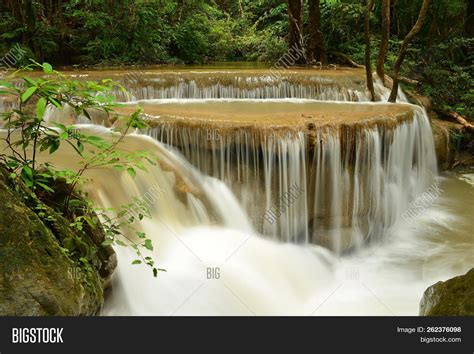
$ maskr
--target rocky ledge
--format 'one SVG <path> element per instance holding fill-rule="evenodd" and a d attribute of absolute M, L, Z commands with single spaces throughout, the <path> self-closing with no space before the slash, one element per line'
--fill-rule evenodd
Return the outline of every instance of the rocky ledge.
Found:
<path fill-rule="evenodd" d="M 71 222 L 53 209 L 45 200 L 38 209 L 38 204 L 34 207 L 24 193 L 19 193 L 20 189 L 24 192 L 26 187 L 13 183 L 4 168 L 0 165 L 0 199 L 2 203 L 0 210 L 0 316 L 68 316 L 93 315 L 98 313 L 104 301 L 104 290 L 112 273 L 116 266 L 116 256 L 111 247 L 103 247 L 104 233 L 99 223 L 94 229 L 86 227 L 81 231 L 70 227 Z"/>
<path fill-rule="evenodd" d="M 464 275 L 458 276 L 443 282 L 441 281 L 431 286 L 425 291 L 420 303 L 420 310 L 419 314 L 423 316 L 474 316 L 474 268 Z"/>

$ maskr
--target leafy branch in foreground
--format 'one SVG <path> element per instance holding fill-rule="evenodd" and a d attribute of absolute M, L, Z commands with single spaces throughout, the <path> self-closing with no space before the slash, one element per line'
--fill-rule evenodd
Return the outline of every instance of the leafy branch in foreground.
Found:
<path fill-rule="evenodd" d="M 153 251 L 152 241 L 143 233 L 133 229 L 134 218 L 127 218 L 127 205 L 118 210 L 108 209 L 98 209 L 79 192 L 88 180 L 84 175 L 90 169 L 110 168 L 127 171 L 130 176 L 135 177 L 138 169 L 147 171 L 147 165 L 154 164 L 153 156 L 147 151 L 123 151 L 120 146 L 130 129 L 140 129 L 147 126 L 140 116 L 140 111 L 136 111 L 123 121 L 120 128 L 106 137 L 84 134 L 76 126 L 67 126 L 58 122 L 47 122 L 45 118 L 49 110 L 61 110 L 66 106 L 71 107 L 76 116 L 84 116 L 91 120 L 90 112 L 97 109 L 110 115 L 117 105 L 113 97 L 107 94 L 117 87 L 124 89 L 111 80 L 102 80 L 98 82 L 75 80 L 53 69 L 49 63 L 34 63 L 14 73 L 8 81 L 0 81 L 0 94 L 12 97 L 17 107 L 0 115 L 6 135 L 0 139 L 4 141 L 6 147 L 0 154 L 0 162 L 4 164 L 8 170 L 12 181 L 20 183 L 33 193 L 34 198 L 28 197 L 36 203 L 34 208 L 42 219 L 54 223 L 42 205 L 45 200 L 54 200 L 54 210 L 71 221 L 70 226 L 82 233 L 88 228 L 102 228 L 105 234 L 104 246 L 111 245 L 131 246 L 135 251 L 138 257 L 134 264 L 144 263 L 152 269 L 154 277 L 164 269 L 156 268 L 153 258 L 143 255 L 143 250 Z M 64 143 L 72 148 L 79 157 L 80 163 L 77 170 L 59 169 L 48 162 L 42 162 L 39 158 L 39 153 L 53 155 Z M 25 75 L 35 69 L 41 69 L 43 74 Z M 143 210 L 139 214 L 141 218 L 151 215 Z M 131 232 L 133 237 L 128 236 L 126 231 Z M 75 249 L 67 249 L 72 254 Z M 16 188 L 20 193 L 23 188 Z"/>

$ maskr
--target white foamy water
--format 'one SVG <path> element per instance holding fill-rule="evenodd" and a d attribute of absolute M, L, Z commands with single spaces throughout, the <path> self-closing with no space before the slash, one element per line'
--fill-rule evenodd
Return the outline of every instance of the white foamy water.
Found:
<path fill-rule="evenodd" d="M 441 188 L 450 188 L 443 197 L 411 225 L 402 225 L 382 243 L 376 244 L 359 252 L 339 257 L 318 246 L 283 244 L 233 229 L 216 227 L 197 227 L 174 233 L 160 233 L 156 239 L 159 248 L 155 254 L 167 272 L 154 279 L 148 270 L 128 264 L 134 257 L 128 249 L 118 249 L 120 264 L 115 277 L 113 290 L 104 308 L 103 315 L 393 315 L 416 315 L 422 293 L 431 284 L 465 272 L 474 261 L 474 239 L 470 233 L 470 220 L 474 215 L 472 206 L 462 214 L 457 213 L 462 206 L 451 209 L 457 202 L 453 193 L 474 193 L 473 188 L 461 181 L 452 179 L 442 182 Z M 208 279 L 209 269 L 219 269 L 220 279 Z M 156 225 L 148 222 L 144 227 L 150 234 L 156 234 Z"/>

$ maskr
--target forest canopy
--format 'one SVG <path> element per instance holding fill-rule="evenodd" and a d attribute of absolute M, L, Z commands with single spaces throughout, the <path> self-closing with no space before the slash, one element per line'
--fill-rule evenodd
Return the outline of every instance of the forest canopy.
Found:
<path fill-rule="evenodd" d="M 364 29 L 367 2 L 355 0 L 216 0 L 48 0 L 28 1 L 6 0 L 0 4 L 0 54 L 4 56 L 17 44 L 26 52 L 17 65 L 26 64 L 29 58 L 58 65 L 138 65 L 161 64 L 204 64 L 219 61 L 251 61 L 274 62 L 288 51 L 292 41 L 306 48 L 307 54 L 300 64 L 317 61 L 348 65 L 347 59 L 363 65 L 365 52 Z M 455 110 L 468 117 L 473 117 L 473 60 L 474 4 L 468 0 L 438 0 L 430 3 L 422 29 L 409 46 L 400 74 L 422 83 L 418 90 L 433 99 L 434 104 L 441 110 Z M 377 0 L 370 8 L 370 22 L 371 60 L 376 63 L 382 38 L 387 38 L 385 72 L 391 73 L 402 41 L 415 24 L 423 0 Z M 385 8 L 388 21 L 383 22 Z"/>

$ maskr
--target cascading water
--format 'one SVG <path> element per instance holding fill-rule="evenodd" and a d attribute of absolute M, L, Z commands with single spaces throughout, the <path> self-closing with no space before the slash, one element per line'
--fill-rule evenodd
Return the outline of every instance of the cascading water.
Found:
<path fill-rule="evenodd" d="M 103 310 L 104 315 L 178 315 L 189 314 L 244 315 L 393 314 L 417 314 L 419 298 L 426 287 L 436 281 L 464 272 L 467 264 L 474 262 L 472 248 L 474 244 L 469 222 L 473 217 L 472 203 L 451 203 L 448 193 L 435 203 L 435 207 L 427 210 L 412 224 L 399 219 L 400 213 L 434 180 L 436 165 L 429 121 L 422 109 L 410 105 L 413 114 L 400 120 L 389 118 L 367 120 L 357 124 L 339 124 L 324 126 L 295 125 L 289 129 L 280 129 L 276 120 L 267 130 L 226 128 L 218 131 L 197 124 L 186 126 L 159 119 L 149 133 L 153 138 L 140 135 L 129 135 L 120 146 L 127 150 L 146 150 L 156 153 L 159 163 L 146 173 L 139 170 L 135 179 L 122 171 L 110 170 L 89 171 L 93 182 L 85 186 L 96 204 L 106 207 L 117 207 L 157 191 L 149 205 L 152 219 L 142 221 L 139 225 L 155 243 L 154 255 L 159 266 L 168 270 L 155 280 L 146 268 L 130 264 L 135 257 L 133 250 L 117 247 L 119 265 Z M 279 89 L 275 87 L 263 94 L 255 88 L 231 91 L 230 86 L 219 82 L 220 88 L 184 88 L 164 96 L 223 97 L 274 97 Z M 58 167 L 73 167 L 75 153 L 65 145 L 51 157 Z M 466 182 L 438 181 L 447 191 L 466 195 L 474 192 Z M 322 244 L 337 251 L 364 244 L 363 249 L 340 256 L 313 243 Z M 86 133 L 108 135 L 110 130 L 89 126 L 77 126 Z M 208 278 L 209 270 L 220 270 L 220 278 Z M 344 95 L 335 95 L 329 91 L 324 98 L 347 99 Z M 156 141 L 164 141 L 179 148 L 184 157 L 173 148 Z M 50 120 L 58 119 L 57 112 L 51 111 L 47 115 Z M 74 118 L 66 111 L 62 118 L 67 123 Z M 364 240 L 382 238 L 383 242 L 368 244 Z M 368 109 L 360 104 L 353 104 L 354 116 L 359 108 Z M 252 228 L 252 224 L 267 236 L 262 237 Z M 291 98 L 310 92 L 301 90 Z M 261 106 L 258 110 L 263 116 L 267 109 Z M 198 170 L 220 179 L 205 177 Z M 381 97 L 387 91 L 380 87 Z"/>
<path fill-rule="evenodd" d="M 155 256 L 168 272 L 160 274 L 158 279 L 153 279 L 146 269 L 131 265 L 134 255 L 130 249 L 118 248 L 119 266 L 114 277 L 113 287 L 103 310 L 103 315 L 196 315 L 203 314 L 226 315 L 273 315 L 364 314 L 399 315 L 417 313 L 419 295 L 434 279 L 445 278 L 456 272 L 462 272 L 465 262 L 460 260 L 456 244 L 446 243 L 447 237 L 439 235 L 441 243 L 433 249 L 433 230 L 442 230 L 449 235 L 453 216 L 446 209 L 447 200 L 426 213 L 417 225 L 400 224 L 396 236 L 379 245 L 367 247 L 357 253 L 339 259 L 321 247 L 311 245 L 301 246 L 277 242 L 259 237 L 249 229 L 235 200 L 224 185 L 202 177 L 176 152 L 167 152 L 162 145 L 142 136 L 133 136 L 123 143 L 129 149 L 147 149 L 157 151 L 158 159 L 167 159 L 166 165 L 177 166 L 183 175 L 189 175 L 188 180 L 201 179 L 202 183 L 193 182 L 206 198 L 215 201 L 207 206 L 208 215 L 215 213 L 228 215 L 220 218 L 225 228 L 210 225 L 205 221 L 211 217 L 199 218 L 192 223 L 187 222 L 193 205 L 185 207 L 175 204 L 176 196 L 169 192 L 175 190 L 176 181 L 173 173 L 165 172 L 158 166 L 147 175 L 140 172 L 135 180 L 115 170 L 111 176 L 97 175 L 96 181 L 108 181 L 93 185 L 97 202 L 105 206 L 117 206 L 115 196 L 140 196 L 146 194 L 151 183 L 157 181 L 166 191 L 159 204 L 152 204 L 152 219 L 141 224 L 156 246 Z M 394 172 L 399 153 L 403 153 L 404 147 L 396 145 L 391 153 L 380 149 L 381 156 L 371 157 L 372 162 L 360 158 L 356 163 L 356 170 L 383 160 L 382 155 L 389 155 L 385 160 L 390 167 L 385 170 L 372 169 L 370 174 L 380 178 Z M 414 142 L 412 159 L 404 157 L 405 165 L 418 165 L 418 172 L 405 176 L 395 173 L 389 181 L 393 188 L 399 186 L 398 178 L 405 181 L 403 186 L 415 188 L 424 173 L 416 162 L 419 158 L 427 157 Z M 367 131 L 371 145 L 358 144 L 357 149 L 376 149 L 379 143 L 378 131 Z M 406 139 L 412 127 L 408 124 L 394 133 L 394 138 Z M 219 279 L 209 278 L 209 269 L 219 269 Z M 474 257 L 465 243 L 463 257 Z M 380 197 L 379 204 L 370 206 L 374 211 L 382 207 L 383 201 Z M 361 171 L 360 179 L 373 178 Z M 462 225 L 465 219 L 457 219 L 458 225 Z M 467 191 L 468 185 L 463 183 L 462 188 Z M 460 206 L 461 210 L 467 211 L 466 207 Z M 422 128 L 417 134 L 425 133 Z"/>
<path fill-rule="evenodd" d="M 98 206 L 114 207 L 131 202 L 133 197 L 142 198 L 156 186 L 160 192 L 150 205 L 152 219 L 143 221 L 140 226 L 153 240 L 155 247 L 153 256 L 167 272 L 154 279 L 146 268 L 130 264 L 135 257 L 133 250 L 117 247 L 119 263 L 103 311 L 103 315 L 194 315 L 198 314 L 231 315 L 276 315 L 363 314 L 400 315 L 417 313 L 420 294 L 430 283 L 465 271 L 465 265 L 474 260 L 469 236 L 470 204 L 460 204 L 455 216 L 450 210 L 450 199 L 441 200 L 434 210 L 428 210 L 417 224 L 399 226 L 396 236 L 379 245 L 365 248 L 359 252 L 339 259 L 321 247 L 310 245 L 301 246 L 264 239 L 249 230 L 248 222 L 232 196 L 223 184 L 200 175 L 180 155 L 148 137 L 135 135 L 126 138 L 121 145 L 121 149 L 153 151 L 160 163 L 150 169 L 148 173 L 139 170 L 134 179 L 124 172 L 113 170 L 92 170 L 88 176 L 94 180 L 85 187 Z M 45 155 L 40 156 L 60 167 L 74 168 L 76 153 L 63 144 L 53 157 Z M 453 231 L 450 226 L 454 223 L 465 232 L 463 243 L 449 241 Z M 99 127 L 77 126 L 87 134 L 109 134 L 108 130 Z M 465 183 L 457 187 L 461 194 L 472 193 L 472 187 Z M 220 279 L 208 279 L 208 270 L 220 269 Z M 376 132 L 371 132 L 373 147 L 378 144 Z M 362 169 L 366 162 L 359 159 L 358 168 Z M 442 182 L 442 189 L 450 190 L 450 185 Z M 225 228 L 215 225 L 217 218 Z M 367 146 L 357 145 L 361 150 Z M 188 188 L 178 188 L 184 184 Z"/>
<path fill-rule="evenodd" d="M 256 71 L 242 71 L 238 70 L 230 71 L 203 70 L 179 72 L 131 72 L 118 78 L 129 93 L 117 89 L 114 93 L 118 99 L 124 101 L 160 99 L 293 99 L 299 98 L 326 101 L 342 101 L 365 102 L 370 101 L 370 95 L 366 89 L 363 73 L 360 69 L 346 70 L 348 69 L 319 71 L 315 70 L 287 70 L 279 71 L 269 69 Z M 376 95 L 382 101 L 387 101 L 390 92 L 376 76 L 374 86 Z M 406 98 L 401 89 L 398 96 L 399 101 L 406 102 Z"/>
<path fill-rule="evenodd" d="M 313 155 L 308 190 L 314 191 L 314 202 L 308 214 L 312 219 L 312 236 L 316 239 L 315 243 L 327 245 L 339 252 L 350 247 L 361 245 L 363 241 L 377 239 L 389 233 L 389 228 L 398 222 L 402 214 L 417 195 L 421 194 L 433 182 L 437 172 L 433 141 L 429 121 L 424 111 L 418 107 L 414 107 L 414 119 L 398 125 L 391 129 L 383 125 L 372 127 L 345 128 L 334 131 L 330 130 L 317 132 L 315 151 Z"/>
<path fill-rule="evenodd" d="M 421 108 L 409 105 L 413 111 L 410 119 L 395 124 L 384 121 L 347 125 L 330 125 L 314 128 L 308 132 L 299 132 L 290 129 L 282 133 L 271 133 L 257 129 L 234 129 L 229 132 L 222 130 L 217 138 L 208 139 L 213 129 L 203 124 L 176 124 L 153 119 L 153 126 L 147 133 L 157 140 L 179 148 L 188 161 L 201 171 L 224 181 L 238 197 L 259 232 L 289 242 L 322 244 L 339 252 L 354 246 L 360 246 L 364 240 L 379 238 L 396 222 L 413 198 L 428 187 L 436 174 L 436 162 L 430 124 L 425 112 Z"/>
<path fill-rule="evenodd" d="M 144 80 L 127 80 L 122 83 L 127 87 L 128 95 L 119 91 L 114 92 L 117 97 L 125 101 L 156 99 L 263 99 L 306 98 L 321 100 L 354 101 L 366 101 L 370 100 L 361 84 L 352 89 L 341 85 L 336 81 L 318 77 L 294 77 L 274 78 L 270 76 L 238 76 L 238 75 L 222 78 L 218 76 L 214 78 L 207 76 L 203 78 L 196 78 L 192 79 L 179 77 L 164 79 L 159 78 Z"/>

